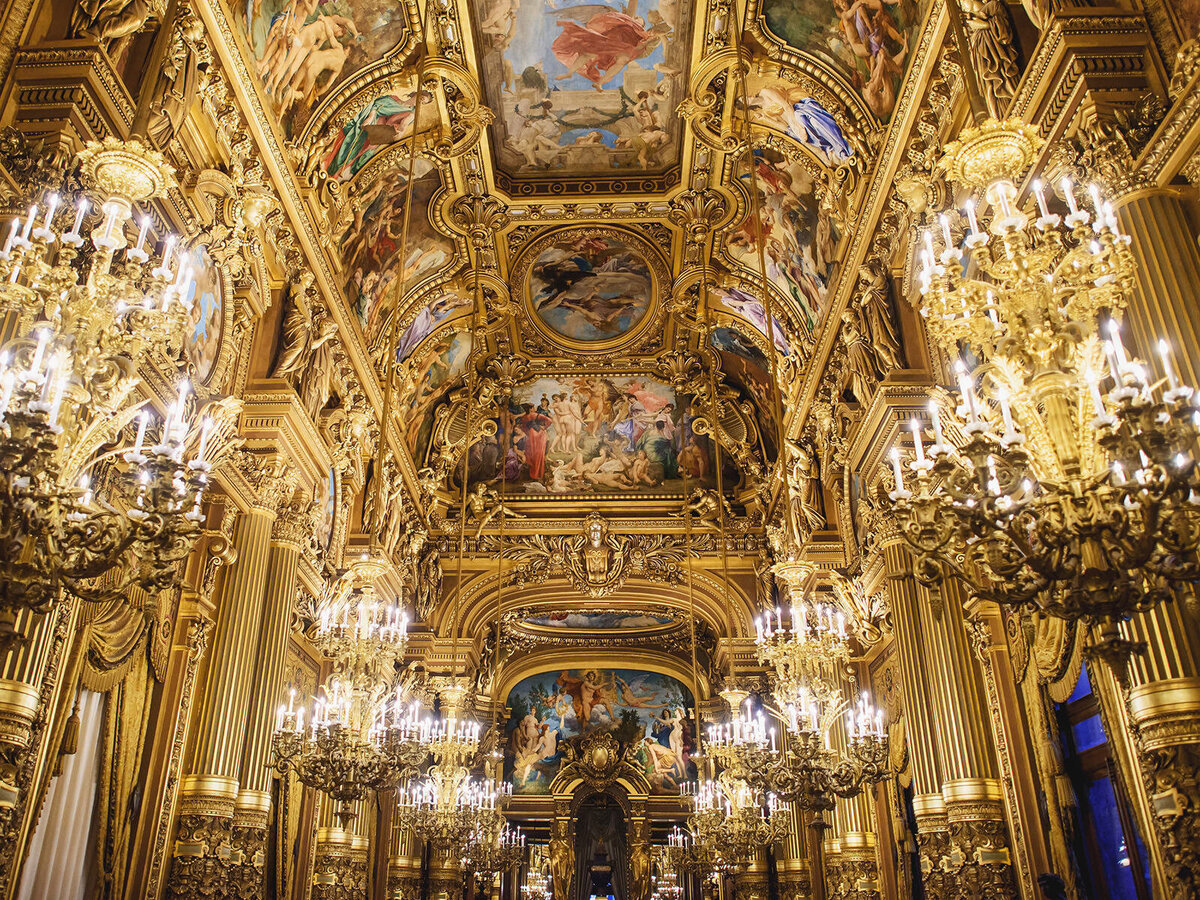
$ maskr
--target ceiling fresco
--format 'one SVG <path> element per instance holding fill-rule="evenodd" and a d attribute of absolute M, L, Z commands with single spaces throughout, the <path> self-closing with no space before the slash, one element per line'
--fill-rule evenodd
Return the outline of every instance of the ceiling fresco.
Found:
<path fill-rule="evenodd" d="M 650 268 L 642 252 L 618 236 L 586 233 L 554 242 L 534 258 L 529 269 L 528 290 L 532 310 L 538 321 L 548 328 L 552 336 L 582 343 L 606 342 L 623 336 L 641 322 L 651 305 L 655 291 Z"/>
<path fill-rule="evenodd" d="M 496 115 L 493 131 L 497 167 L 518 178 L 532 175 L 659 172 L 679 162 L 682 123 L 672 112 L 685 95 L 690 43 L 690 3 L 683 0 L 602 0 L 578 4 L 565 0 L 472 0 L 486 99 Z"/>
<path fill-rule="evenodd" d="M 912 41 L 922 16 L 922 5 L 912 0 L 763 0 L 761 11 L 768 30 L 790 47 L 832 64 L 835 70 L 851 84 L 874 115 L 884 121 L 889 120 L 895 108 L 901 82 L 909 59 Z"/>
<path fill-rule="evenodd" d="M 517 387 L 509 403 L 496 420 L 496 433 L 473 446 L 470 473 L 473 480 L 500 483 L 512 494 L 530 496 L 626 493 L 680 493 L 687 478 L 694 484 L 714 484 L 711 442 L 693 432 L 687 398 L 679 397 L 671 386 L 645 376 L 590 375 L 541 377 Z"/>
<path fill-rule="evenodd" d="M 253 67 L 287 138 L 300 134 L 321 99 L 360 69 L 375 62 L 399 45 L 410 34 L 405 4 L 387 0 L 247 0 L 234 6 L 235 16 L 250 49 Z"/>
<path fill-rule="evenodd" d="M 470 449 L 469 476 L 522 500 L 675 497 L 689 485 L 715 483 L 712 444 L 691 429 L 696 388 L 673 387 L 662 355 L 681 350 L 702 355 L 702 330 L 678 317 L 690 225 L 682 215 L 692 195 L 714 205 L 702 253 L 710 262 L 707 299 L 688 311 L 713 317 L 709 358 L 720 361 L 720 379 L 759 424 L 746 445 L 773 458 L 781 429 L 770 397 L 767 350 L 772 336 L 782 383 L 798 385 L 819 333 L 830 317 L 841 249 L 902 80 L 925 0 L 762 0 L 748 3 L 744 38 L 756 48 L 742 98 L 726 95 L 731 29 L 714 32 L 725 6 L 669 0 L 449 0 L 430 7 L 427 59 L 418 84 L 419 6 L 376 0 L 249 0 L 231 9 L 247 62 L 284 139 L 306 202 L 317 214 L 333 277 L 377 364 L 391 351 L 402 372 L 394 400 L 412 475 L 436 458 L 434 420 L 467 375 L 472 309 L 493 318 L 477 361 L 481 376 L 496 355 L 515 354 L 524 367 L 488 434 Z M 724 145 L 729 117 L 744 105 L 757 128 L 753 172 Z M 468 275 L 477 269 L 487 276 L 478 299 Z M 735 467 L 725 485 L 742 482 Z"/>
<path fill-rule="evenodd" d="M 825 307 L 828 288 L 833 271 L 839 234 L 831 216 L 822 211 L 816 194 L 817 182 L 810 168 L 778 151 L 763 148 L 755 153 L 756 172 L 739 174 L 745 188 L 758 196 L 750 203 L 750 214 L 727 238 L 725 250 L 736 263 L 756 274 L 765 268 L 767 278 L 801 315 L 804 330 L 813 331 Z M 756 210 L 759 221 L 757 226 L 753 217 Z"/>
<path fill-rule="evenodd" d="M 564 611 L 528 617 L 521 622 L 524 626 L 562 631 L 567 630 L 640 630 L 661 628 L 673 624 L 676 620 L 674 616 L 666 615 L 653 615 L 637 612 L 588 612 Z"/>
<path fill-rule="evenodd" d="M 351 216 L 338 241 L 345 273 L 344 292 L 367 335 L 376 336 L 383 309 L 380 300 L 403 286 L 405 295 L 428 275 L 443 268 L 453 260 L 455 245 L 452 238 L 434 226 L 430 218 L 434 205 L 432 201 L 442 186 L 440 171 L 434 162 L 418 157 L 413 168 L 413 213 L 409 216 L 405 235 L 405 209 L 409 198 L 407 161 L 400 161 L 356 193 L 350 205 Z"/>

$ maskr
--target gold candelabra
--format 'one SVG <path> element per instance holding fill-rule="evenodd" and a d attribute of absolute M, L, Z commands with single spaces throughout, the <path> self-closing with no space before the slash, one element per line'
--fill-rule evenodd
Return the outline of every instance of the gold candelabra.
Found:
<path fill-rule="evenodd" d="M 280 708 L 273 743 L 276 765 L 282 773 L 294 771 L 303 783 L 327 794 L 338 803 L 337 814 L 344 826 L 353 816 L 353 803 L 370 791 L 389 790 L 416 773 L 428 754 L 424 739 L 429 727 L 421 718 L 418 704 L 405 705 L 401 687 L 394 687 L 395 665 L 402 658 L 407 640 L 407 619 L 397 606 L 378 602 L 372 581 L 383 573 L 381 564 L 364 558 L 334 584 L 323 600 L 313 641 L 333 662 L 334 670 L 307 714 L 303 706 L 296 708 L 294 692 L 287 706 Z"/>
<path fill-rule="evenodd" d="M 511 827 L 504 821 L 502 816 L 498 816 L 490 829 L 481 828 L 467 839 L 462 860 L 463 870 L 474 875 L 487 886 L 495 876 L 511 870 L 525 860 L 525 836 L 519 828 Z"/>
<path fill-rule="evenodd" d="M 933 586 L 949 573 L 962 579 L 977 596 L 1003 604 L 1033 608 L 1064 619 L 1099 623 L 1106 642 L 1117 646 L 1116 621 L 1170 598 L 1200 575 L 1200 510 L 1196 466 L 1198 419 L 1193 390 L 1180 382 L 1165 344 L 1160 345 L 1164 378 L 1152 377 L 1146 365 L 1126 355 L 1117 320 L 1132 289 L 1135 264 L 1111 208 L 1094 185 L 1088 188 L 1090 210 L 1081 207 L 1069 178 L 1058 184 L 1065 215 L 1053 211 L 1043 184 L 1031 185 L 1037 216 L 1018 207 L 1018 188 L 1040 143 L 1028 125 L 993 120 L 965 131 L 940 162 L 950 178 L 972 196 L 965 205 L 965 255 L 954 241 L 949 220 L 942 216 L 940 242 L 928 232 L 922 252 L 921 309 L 931 335 L 953 359 L 965 345 L 978 364 L 955 366 L 961 398 L 954 429 L 966 437 L 957 446 L 946 437 L 938 404 L 930 404 L 933 445 L 924 446 L 924 422 L 911 422 L 914 455 L 907 484 L 899 451 L 892 451 L 895 490 L 891 492 L 904 535 L 917 551 L 917 575 Z M 986 231 L 979 226 L 990 208 Z"/>
<path fill-rule="evenodd" d="M 682 785 L 681 792 L 691 803 L 692 811 L 687 820 L 688 844 L 705 871 L 738 871 L 748 865 L 758 851 L 781 840 L 786 836 L 790 823 L 786 810 L 773 794 L 765 794 L 747 779 L 725 770 L 714 779 L 707 779 Z M 679 861 L 682 865 L 687 858 L 686 849 Z"/>
<path fill-rule="evenodd" d="M 138 393 L 141 367 L 153 358 L 176 368 L 189 318 L 192 271 L 183 253 L 174 258 L 175 238 L 166 238 L 164 254 L 150 267 L 149 215 L 141 217 L 135 246 L 130 247 L 125 231 L 136 205 L 158 198 L 175 181 L 162 156 L 136 141 L 123 142 L 89 143 L 76 159 L 100 216 L 90 215 L 93 201 L 80 196 L 71 215 L 56 193 L 46 196 L 10 224 L 0 255 L 0 310 L 13 337 L 0 353 L 0 543 L 8 561 L 0 593 L 0 642 L 19 642 L 12 625 L 20 609 L 46 610 L 63 592 L 97 603 L 129 596 L 135 586 L 153 595 L 170 584 L 200 533 L 200 500 L 210 465 L 204 460 L 209 428 L 202 423 L 198 438 L 188 420 L 189 385 L 185 380 L 159 429 Z M 136 438 L 132 449 L 99 453 L 136 420 Z M 198 451 L 189 462 L 185 450 Z M 116 570 L 119 577 L 99 579 Z"/>

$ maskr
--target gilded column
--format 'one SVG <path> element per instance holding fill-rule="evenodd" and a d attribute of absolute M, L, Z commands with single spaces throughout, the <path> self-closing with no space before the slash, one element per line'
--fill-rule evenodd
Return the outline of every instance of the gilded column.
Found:
<path fill-rule="evenodd" d="M 1168 603 L 1129 622 L 1129 636 L 1146 644 L 1146 650 L 1129 664 L 1127 691 L 1110 690 L 1107 702 L 1111 731 L 1127 713 L 1135 737 L 1131 751 L 1138 756 L 1146 802 L 1134 804 L 1152 819 L 1157 839 L 1150 851 L 1156 859 L 1157 890 L 1176 898 L 1200 897 L 1200 743 L 1200 624 L 1192 603 Z M 1126 314 L 1129 330 L 1141 355 L 1153 358 L 1154 343 L 1161 337 L 1171 341 L 1175 361 L 1189 383 L 1200 386 L 1200 251 L 1180 195 L 1169 188 L 1149 188 L 1133 191 L 1118 200 L 1118 215 L 1138 264 L 1137 286 Z M 1120 709 L 1121 692 L 1128 698 L 1124 709 Z"/>
<path fill-rule="evenodd" d="M 785 838 L 776 848 L 776 867 L 779 891 L 781 900 L 810 900 L 812 893 L 808 848 L 802 815 L 792 804 L 789 809 L 789 814 L 792 818 L 792 826 Z"/>
<path fill-rule="evenodd" d="M 321 801 L 320 826 L 317 831 L 314 869 L 311 897 L 315 900 L 363 900 L 367 895 L 367 879 L 369 843 L 365 818 L 368 802 L 364 799 L 356 800 L 352 807 L 355 817 L 343 825 L 335 818 L 339 803 L 322 794 Z"/>
<path fill-rule="evenodd" d="M 904 735 L 913 776 L 913 809 L 917 827 L 917 840 L 922 882 L 926 895 L 934 900 L 952 896 L 948 875 L 944 865 L 949 856 L 949 831 L 942 791 L 942 772 L 939 743 L 935 740 L 936 726 L 931 694 L 934 685 L 927 669 L 927 659 L 920 622 L 922 600 L 914 577 L 912 556 L 902 537 L 893 532 L 882 537 L 885 579 L 892 614 L 903 696 Z"/>
<path fill-rule="evenodd" d="M 255 662 L 270 551 L 270 537 L 279 502 L 292 485 L 282 465 L 269 466 L 247 453 L 239 467 L 253 478 L 257 489 L 253 506 L 239 517 L 234 540 L 236 560 L 224 573 L 202 707 L 196 725 L 196 741 L 190 773 L 181 785 L 178 832 L 169 884 L 171 896 L 190 897 L 222 893 L 228 885 L 229 865 L 242 862 L 232 843 L 232 828 L 237 802 L 252 687 L 256 679 Z M 239 814 L 242 819 L 254 813 L 243 804 Z"/>
<path fill-rule="evenodd" d="M 759 850 L 754 856 L 748 865 L 735 876 L 736 896 L 740 900 L 769 900 L 770 895 L 769 880 L 769 873 L 765 850 Z"/>
<path fill-rule="evenodd" d="M 942 789 L 950 841 L 948 867 L 952 875 L 952 897 L 1018 897 L 1013 871 L 1003 801 L 982 679 L 965 628 L 961 589 L 957 581 L 946 581 L 937 599 L 927 595 L 920 605 L 925 651 L 929 659 L 936 738 L 939 742 L 943 776 Z"/>
<path fill-rule="evenodd" d="M 386 900 L 419 900 L 421 893 L 421 875 L 423 848 L 419 839 L 415 837 L 411 830 L 393 821 L 391 828 L 391 835 L 386 892 Z"/>
<path fill-rule="evenodd" d="M 242 767 L 232 829 L 232 842 L 239 865 L 231 875 L 237 883 L 241 898 L 262 896 L 266 839 L 271 807 L 270 747 L 283 683 L 287 646 L 290 635 L 298 567 L 303 543 L 311 533 L 311 515 L 309 497 L 303 490 L 297 490 L 289 501 L 279 508 L 272 530 L 261 626 L 257 642 L 258 654 L 255 664 Z"/>
<path fill-rule="evenodd" d="M 837 890 L 830 890 L 830 895 L 841 900 L 878 900 L 880 893 L 876 835 L 872 827 L 873 815 L 871 795 L 869 788 L 861 794 L 838 801 L 836 813 L 838 851 L 840 863 Z"/>

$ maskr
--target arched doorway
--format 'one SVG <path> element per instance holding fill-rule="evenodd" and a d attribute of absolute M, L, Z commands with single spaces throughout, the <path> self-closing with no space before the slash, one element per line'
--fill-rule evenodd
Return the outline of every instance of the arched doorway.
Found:
<path fill-rule="evenodd" d="M 625 810 L 608 792 L 589 796 L 580 806 L 576 815 L 575 854 L 575 881 L 572 900 L 629 900 L 629 861 L 628 831 Z"/>

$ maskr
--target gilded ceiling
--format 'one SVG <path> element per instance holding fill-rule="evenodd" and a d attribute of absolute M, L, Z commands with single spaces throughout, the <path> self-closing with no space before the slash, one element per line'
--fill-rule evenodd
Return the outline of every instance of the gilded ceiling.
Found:
<path fill-rule="evenodd" d="M 333 279 L 379 366 L 390 354 L 401 369 L 394 400 L 410 476 L 431 463 L 463 414 L 453 408 L 470 370 L 473 332 L 485 359 L 512 353 L 520 360 L 519 382 L 471 452 L 469 478 L 530 500 L 678 493 L 715 479 L 711 436 L 693 427 L 695 386 L 670 368 L 669 351 L 687 349 L 710 360 L 730 410 L 728 423 L 753 457 L 773 459 L 782 427 L 769 388 L 772 365 L 784 387 L 799 385 L 828 318 L 869 175 L 912 56 L 923 9 L 910 0 L 751 0 L 742 29 L 732 28 L 726 0 L 696 4 L 667 0 L 439 0 L 428 7 L 377 0 L 249 0 L 231 13 L 241 51 L 321 232 Z M 731 117 L 746 108 L 754 125 L 754 154 L 735 155 L 727 138 Z M 750 61 L 744 81 L 729 77 L 740 49 Z M 728 487 L 745 481 L 735 467 Z"/>

